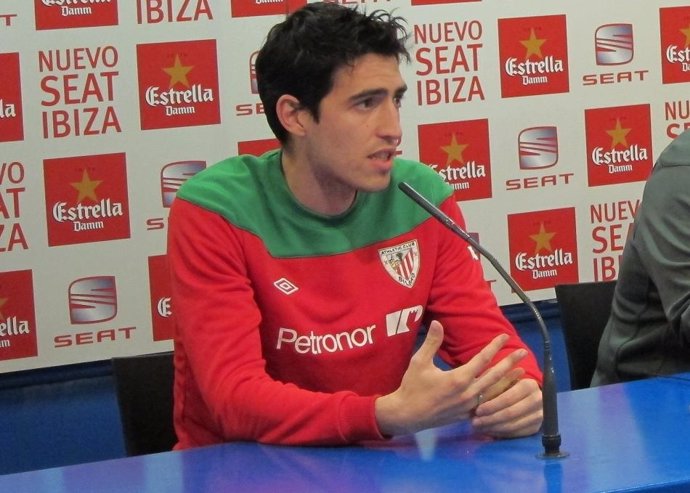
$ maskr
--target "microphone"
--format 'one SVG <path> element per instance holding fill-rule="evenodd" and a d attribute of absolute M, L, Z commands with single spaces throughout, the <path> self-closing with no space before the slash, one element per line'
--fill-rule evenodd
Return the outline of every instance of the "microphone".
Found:
<path fill-rule="evenodd" d="M 543 367 L 543 385 L 542 389 L 543 405 L 543 425 L 542 444 L 545 450 L 536 456 L 546 459 L 567 457 L 568 453 L 560 451 L 561 439 L 558 424 L 557 399 L 555 372 L 551 348 L 551 339 L 542 317 L 534 304 L 516 282 L 505 270 L 496 259 L 472 237 L 442 211 L 404 181 L 397 186 L 402 191 L 450 230 L 459 236 L 488 260 L 518 296 L 532 312 L 541 330 L 543 341 L 544 358 Z"/>

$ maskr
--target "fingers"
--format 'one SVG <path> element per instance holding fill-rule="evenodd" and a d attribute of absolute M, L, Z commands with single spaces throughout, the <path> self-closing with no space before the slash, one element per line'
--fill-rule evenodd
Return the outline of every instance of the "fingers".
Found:
<path fill-rule="evenodd" d="M 376 418 L 381 432 L 390 435 L 414 432 L 422 429 L 440 426 L 471 417 L 479 429 L 498 436 L 504 434 L 523 433 L 541 418 L 534 416 L 534 411 L 525 404 L 516 405 L 528 392 L 521 387 L 519 392 L 512 392 L 525 372 L 515 365 L 528 354 L 527 350 L 519 349 L 511 352 L 496 362 L 496 356 L 510 338 L 506 333 L 495 338 L 465 364 L 452 370 L 442 370 L 436 367 L 434 360 L 443 340 L 444 332 L 442 325 L 436 320 L 429 324 L 425 339 L 412 358 L 399 386 L 393 393 L 379 397 L 376 401 Z M 482 411 L 481 416 L 475 411 Z"/>
<path fill-rule="evenodd" d="M 444 333 L 442 325 L 437 321 L 432 321 L 430 324 L 424 341 L 413 357 L 413 361 L 418 359 L 418 363 L 425 364 L 433 361 L 434 358 L 443 341 Z"/>
<path fill-rule="evenodd" d="M 456 370 L 462 369 L 470 372 L 474 380 L 472 388 L 476 395 L 482 395 L 481 401 L 485 402 L 500 394 L 512 385 L 521 375 L 521 370 L 514 366 L 529 353 L 524 349 L 518 349 L 509 354 L 492 366 L 488 367 L 497 353 L 505 343 L 508 337 L 507 335 L 501 335 L 496 338 L 466 364 Z"/>
<path fill-rule="evenodd" d="M 497 438 L 513 438 L 531 435 L 537 433 L 541 426 L 543 419 L 543 413 L 541 409 L 537 409 L 529 413 L 522 414 L 518 417 L 491 424 L 477 425 L 473 424 L 474 428 L 479 432 Z"/>
<path fill-rule="evenodd" d="M 483 396 L 482 403 L 489 401 L 501 394 L 511 387 L 524 375 L 525 371 L 522 367 L 515 367 L 508 371 L 499 381 L 492 385 L 482 393 Z"/>
<path fill-rule="evenodd" d="M 501 334 L 495 338 L 478 353 L 467 363 L 462 367 L 476 376 L 480 375 L 491 362 L 495 356 L 507 341 L 509 338 L 507 334 Z M 511 368 L 514 365 L 510 365 Z"/>
<path fill-rule="evenodd" d="M 536 381 L 529 379 L 522 379 L 517 382 L 491 401 L 485 403 L 476 409 L 472 422 L 473 427 L 478 431 L 497 438 L 506 438 L 530 435 L 538 431 L 543 419 L 541 391 Z"/>

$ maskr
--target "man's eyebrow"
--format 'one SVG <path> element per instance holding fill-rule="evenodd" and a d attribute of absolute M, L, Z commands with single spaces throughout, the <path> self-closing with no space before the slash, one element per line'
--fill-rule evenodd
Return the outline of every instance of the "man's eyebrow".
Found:
<path fill-rule="evenodd" d="M 354 95 L 349 98 L 352 101 L 356 101 L 361 99 L 365 99 L 369 97 L 385 96 L 388 92 L 388 90 L 384 88 L 375 88 L 373 89 L 365 90 Z M 396 97 L 402 96 L 408 89 L 407 85 L 402 85 L 393 92 Z"/>

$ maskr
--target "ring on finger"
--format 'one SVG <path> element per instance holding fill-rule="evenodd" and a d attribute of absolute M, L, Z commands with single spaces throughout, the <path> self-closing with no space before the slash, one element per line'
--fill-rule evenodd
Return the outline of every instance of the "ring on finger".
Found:
<path fill-rule="evenodd" d="M 484 397 L 483 393 L 480 392 L 476 397 L 477 400 L 475 408 L 476 407 L 477 407 L 484 401 Z"/>

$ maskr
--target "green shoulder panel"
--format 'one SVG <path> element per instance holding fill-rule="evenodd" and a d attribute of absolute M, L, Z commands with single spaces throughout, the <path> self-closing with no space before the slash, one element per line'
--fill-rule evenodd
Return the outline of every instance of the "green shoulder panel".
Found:
<path fill-rule="evenodd" d="M 230 223 L 261 238 L 269 251 L 274 257 L 293 258 L 340 254 L 400 235 L 414 228 L 430 216 L 398 188 L 398 182 L 405 181 L 437 206 L 452 194 L 452 189 L 432 169 L 418 162 L 401 159 L 395 159 L 391 183 L 386 190 L 374 193 L 360 193 L 350 210 L 339 216 L 323 216 L 301 206 L 287 188 L 280 166 L 280 151 L 271 151 L 261 156 L 240 156 L 224 160 L 199 173 L 185 183 L 178 192 L 178 197 L 221 215 Z"/>

